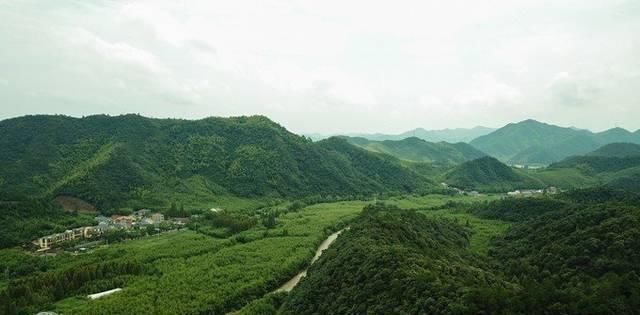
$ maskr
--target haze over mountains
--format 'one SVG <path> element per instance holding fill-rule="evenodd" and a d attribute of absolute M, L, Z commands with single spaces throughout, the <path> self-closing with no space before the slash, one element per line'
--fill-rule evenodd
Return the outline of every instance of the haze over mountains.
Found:
<path fill-rule="evenodd" d="M 562 127 L 530 119 L 510 124 L 498 129 L 483 127 L 434 130 L 427 130 L 419 128 L 396 135 L 374 133 L 370 134 L 347 134 L 346 137 L 365 139 L 372 141 L 396 141 L 414 137 L 429 142 L 468 143 L 476 149 L 505 163 L 517 165 L 548 165 L 574 155 L 581 155 L 592 151 L 604 145 L 612 143 L 640 143 L 640 130 L 632 132 L 622 128 L 614 128 L 595 133 L 588 130 L 574 127 Z M 313 140 L 323 139 L 327 137 L 318 134 L 310 135 Z M 425 161 L 430 159 L 413 158 L 412 160 Z M 401 154 L 396 156 L 402 159 L 407 158 Z M 393 151 L 385 152 L 394 155 Z M 392 142 L 387 142 L 388 147 Z M 423 143 L 413 142 L 421 145 Z"/>
<path fill-rule="evenodd" d="M 439 142 L 436 143 L 423 140 L 416 137 L 411 137 L 396 141 L 392 140 L 375 141 L 357 137 L 343 137 L 350 143 L 370 151 L 388 154 L 403 160 L 418 162 L 426 162 L 444 165 L 457 164 L 486 156 L 486 154 L 476 149 L 470 145 L 462 142 L 457 143 Z"/>
<path fill-rule="evenodd" d="M 402 140 L 407 138 L 414 137 L 431 142 L 447 142 L 451 143 L 464 142 L 468 142 L 480 136 L 488 134 L 496 130 L 497 129 L 479 126 L 478 126 L 473 128 L 457 128 L 451 129 L 429 130 L 422 128 L 418 128 L 399 134 L 393 134 L 373 133 L 369 134 L 363 133 L 352 133 L 346 134 L 344 136 L 365 138 L 366 139 L 375 141 L 394 140 Z M 315 140 L 319 140 L 327 138 L 329 136 L 318 134 L 309 134 L 308 136 Z"/>

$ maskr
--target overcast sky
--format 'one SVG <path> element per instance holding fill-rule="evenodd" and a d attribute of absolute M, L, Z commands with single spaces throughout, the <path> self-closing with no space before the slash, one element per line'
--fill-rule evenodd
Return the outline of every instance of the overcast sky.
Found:
<path fill-rule="evenodd" d="M 202 118 L 208 116 L 265 115 L 296 132 L 399 132 L 418 127 L 430 129 L 452 127 L 501 126 L 509 122 L 532 118 L 552 123 L 598 130 L 618 126 L 633 130 L 640 128 L 640 0 L 504 0 L 390 1 L 192 0 L 186 1 L 164 0 L 76 0 L 0 0 L 0 119 L 35 113 L 56 113 L 74 115 L 136 113 L 156 117 Z"/>

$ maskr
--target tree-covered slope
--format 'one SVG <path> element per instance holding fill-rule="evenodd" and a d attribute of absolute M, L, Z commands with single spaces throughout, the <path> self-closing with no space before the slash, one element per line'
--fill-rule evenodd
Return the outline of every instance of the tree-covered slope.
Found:
<path fill-rule="evenodd" d="M 445 182 L 452 186 L 463 189 L 473 189 L 481 191 L 494 192 L 502 192 L 517 189 L 528 189 L 545 187 L 542 182 L 531 177 L 502 163 L 496 159 L 491 157 L 484 157 L 478 159 L 466 162 L 454 168 L 445 175 Z"/>
<path fill-rule="evenodd" d="M 429 185 L 427 180 L 402 166 L 391 157 L 369 153 L 337 138 L 315 143 L 291 133 L 279 125 L 262 116 L 223 118 L 208 118 L 200 120 L 151 119 L 135 115 L 112 117 L 100 115 L 80 119 L 62 116 L 30 116 L 0 121 L 0 188 L 5 200 L 13 196 L 66 194 L 84 199 L 102 208 L 120 206 L 131 200 L 143 200 L 159 192 L 190 191 L 189 180 L 198 177 L 199 189 L 208 191 L 212 194 L 227 194 L 246 197 L 257 196 L 360 195 L 389 191 L 404 192 L 414 191 Z"/>
<path fill-rule="evenodd" d="M 581 188 L 590 187 L 596 185 L 606 185 L 614 188 L 635 191 L 640 190 L 640 156 L 639 152 L 640 146 L 628 143 L 612 143 L 604 146 L 596 150 L 585 155 L 573 156 L 552 164 L 547 168 L 540 170 L 536 170 L 529 172 L 530 175 L 543 181 L 549 185 L 557 186 L 564 189 Z"/>
<path fill-rule="evenodd" d="M 543 123 L 533 120 L 527 120 L 517 123 L 509 124 L 492 133 L 478 138 L 472 141 L 471 145 L 486 153 L 499 159 L 514 164 L 543 164 L 547 165 L 573 155 L 582 155 L 592 151 L 605 144 L 616 142 L 627 142 L 640 143 L 640 137 L 621 128 L 615 128 L 599 133 L 593 133 L 587 130 L 580 130 L 573 128 L 565 128 Z"/>
<path fill-rule="evenodd" d="M 615 157 L 623 157 L 640 156 L 640 145 L 631 143 L 612 143 L 604 146 L 586 155 L 592 156 Z"/>
<path fill-rule="evenodd" d="M 504 284 L 492 274 L 481 261 L 467 251 L 469 230 L 450 221 L 429 219 L 422 214 L 382 205 L 367 206 L 356 221 L 352 223 L 350 230 L 343 232 L 337 240 L 309 270 L 308 274 L 290 294 L 281 311 L 282 314 L 444 314 L 457 312 L 466 307 L 462 304 L 463 287 L 480 287 L 491 283 L 498 286 Z"/>
<path fill-rule="evenodd" d="M 463 206 L 455 211 L 470 212 L 477 216 L 511 221 L 512 225 L 506 232 L 491 241 L 487 256 L 470 253 L 466 245 L 470 229 L 454 222 L 427 218 L 421 214 L 380 205 L 368 207 L 309 270 L 308 276 L 289 294 L 279 314 L 637 314 L 640 304 L 640 198 L 636 195 L 608 189 L 596 188 L 540 198 L 508 198 L 485 204 Z"/>
<path fill-rule="evenodd" d="M 485 154 L 465 143 L 457 143 L 453 144 L 445 142 L 432 143 L 415 137 L 408 138 L 401 140 L 396 140 L 374 141 L 363 138 L 358 138 L 346 137 L 347 141 L 370 151 L 389 154 L 403 160 L 419 162 L 427 162 L 445 165 L 450 164 L 457 164 L 485 156 Z"/>
<path fill-rule="evenodd" d="M 505 276 L 518 281 L 520 290 L 502 295 L 505 305 L 499 310 L 507 314 L 636 314 L 640 306 L 640 236 L 640 199 L 635 195 L 604 189 L 597 188 L 574 192 L 556 197 L 557 202 L 548 202 L 540 209 L 540 201 L 531 199 L 520 201 L 517 207 L 511 206 L 512 210 L 529 213 L 503 236 L 493 241 L 490 256 L 497 261 Z M 510 199 L 498 203 L 511 203 Z M 501 205 L 506 209 L 509 205 Z"/>

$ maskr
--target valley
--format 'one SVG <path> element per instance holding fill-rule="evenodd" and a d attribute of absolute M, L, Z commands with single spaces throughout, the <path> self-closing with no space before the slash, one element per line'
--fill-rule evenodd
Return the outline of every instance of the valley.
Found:
<path fill-rule="evenodd" d="M 0 0 L 0 315 L 636 315 L 640 315 L 640 118 L 640 0 L 321 1 L 277 0 L 210 1 L 132 0 L 77 1 Z"/>
<path fill-rule="evenodd" d="M 131 311 L 167 314 L 208 310 L 215 313 L 237 310 L 279 287 L 306 267 L 315 255 L 318 245 L 333 231 L 342 231 L 370 201 L 346 201 L 342 202 L 314 204 L 292 212 L 283 213 L 276 218 L 276 225 L 271 228 L 259 225 L 227 237 L 213 237 L 187 229 L 171 233 L 155 235 L 113 244 L 99 246 L 77 256 L 65 253 L 52 257 L 35 257 L 16 249 L 0 250 L 3 263 L 1 267 L 7 271 L 1 282 L 3 287 L 14 294 L 23 288 L 30 287 L 31 294 L 15 299 L 17 309 L 34 311 L 51 310 L 62 313 L 93 314 L 127 313 Z M 401 197 L 384 200 L 391 205 L 425 209 L 443 206 L 450 202 L 468 203 L 496 198 L 479 199 L 475 197 L 460 196 L 426 195 Z M 108 280 L 89 270 L 96 264 L 141 264 L 145 269 L 133 274 L 114 272 Z M 59 295 L 48 297 L 43 290 L 50 285 L 54 286 L 71 273 L 85 273 L 84 279 L 60 289 Z M 78 296 L 107 290 L 122 286 L 122 291 L 105 298 L 91 301 Z M 439 210 L 432 213 L 436 216 L 451 216 L 460 220 L 471 218 L 473 225 L 478 218 Z M 32 287 L 35 274 L 53 282 L 40 288 Z M 486 231 L 480 231 L 478 245 L 473 241 L 474 247 L 481 251 L 487 236 Z M 152 311 L 146 306 L 155 304 Z M 481 228 L 488 227 L 485 221 Z"/>
<path fill-rule="evenodd" d="M 39 115 L 1 122 L 0 161 L 9 166 L 1 169 L 0 234 L 0 309 L 8 315 L 51 311 L 61 314 L 261 314 L 364 313 L 427 312 L 439 314 L 520 313 L 530 308 L 541 314 L 559 311 L 577 314 L 601 304 L 603 310 L 622 312 L 633 304 L 633 298 L 620 292 L 635 279 L 635 255 L 640 183 L 640 144 L 614 143 L 540 167 L 515 167 L 466 143 L 430 142 L 416 138 L 382 141 L 348 137 L 334 137 L 316 142 L 292 133 L 265 117 L 212 118 L 198 121 L 161 120 L 131 115 L 76 118 Z M 493 137 L 506 131 L 500 129 L 480 137 Z M 620 256 L 607 252 L 606 246 L 619 249 Z M 577 291 L 578 281 L 589 287 L 588 291 Z M 56 153 L 33 159 L 42 150 Z M 605 303 L 606 297 L 619 298 L 619 302 Z M 145 141 L 131 135 L 145 134 Z M 543 255 L 555 255 L 552 263 Z"/>

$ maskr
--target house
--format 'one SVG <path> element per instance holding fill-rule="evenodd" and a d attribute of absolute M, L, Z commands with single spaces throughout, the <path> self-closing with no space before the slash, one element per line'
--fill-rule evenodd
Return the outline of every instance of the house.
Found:
<path fill-rule="evenodd" d="M 99 223 L 105 222 L 108 223 L 112 220 L 111 219 L 105 216 L 101 215 L 97 216 L 96 216 L 94 220 L 98 222 Z"/>
<path fill-rule="evenodd" d="M 102 233 L 109 229 L 110 227 L 109 223 L 107 222 L 100 222 L 96 228 L 96 230 Z"/>
<path fill-rule="evenodd" d="M 64 232 L 45 236 L 33 241 L 33 244 L 39 246 L 41 250 L 49 249 L 52 245 L 60 244 L 64 242 L 78 239 L 82 239 L 91 238 L 102 233 L 103 232 L 96 227 L 92 226 L 86 226 L 88 227 L 83 227 L 67 230 Z"/>
<path fill-rule="evenodd" d="M 150 226 L 148 225 L 153 225 L 155 223 L 152 219 L 148 218 L 144 218 L 138 222 L 138 225 L 141 227 Z"/>
<path fill-rule="evenodd" d="M 176 224 L 182 226 L 188 224 L 190 220 L 189 218 L 173 218 L 172 221 Z"/>
<path fill-rule="evenodd" d="M 151 210 L 147 209 L 141 209 L 134 212 L 134 215 L 139 218 L 143 218 L 147 216 L 151 213 Z"/>
<path fill-rule="evenodd" d="M 133 216 L 129 216 L 113 215 L 111 218 L 113 224 L 122 228 L 131 228 L 135 219 Z"/>
<path fill-rule="evenodd" d="M 164 215 L 160 213 L 155 213 L 151 215 L 151 218 L 154 222 L 156 224 L 160 223 L 164 221 Z"/>

